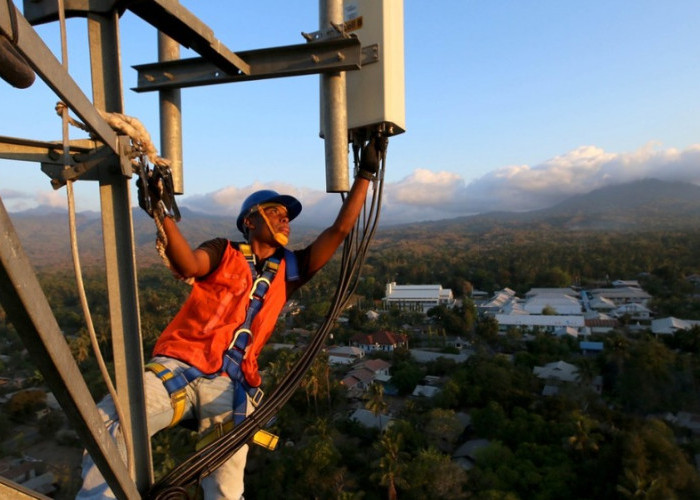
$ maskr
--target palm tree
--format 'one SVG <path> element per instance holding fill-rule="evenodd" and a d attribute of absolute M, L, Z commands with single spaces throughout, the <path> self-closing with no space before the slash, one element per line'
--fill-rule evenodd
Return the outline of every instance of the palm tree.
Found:
<path fill-rule="evenodd" d="M 380 485 L 387 487 L 388 500 L 394 500 L 398 499 L 397 486 L 404 487 L 408 484 L 403 477 L 403 473 L 406 468 L 405 460 L 407 456 L 406 452 L 402 452 L 403 437 L 401 433 L 389 431 L 382 435 L 381 439 L 375 446 L 381 454 L 378 464 L 379 470 L 372 475 L 373 479 L 377 480 Z"/>
<path fill-rule="evenodd" d="M 602 437 L 599 433 L 592 432 L 593 424 L 590 419 L 584 416 L 579 416 L 576 422 L 576 428 L 574 434 L 568 438 L 568 443 L 570 447 L 583 455 L 588 455 L 592 453 L 596 453 L 599 449 L 598 443 Z"/>
<path fill-rule="evenodd" d="M 616 487 L 617 491 L 624 497 L 633 499 L 646 498 L 657 489 L 659 482 L 659 478 L 644 478 L 640 476 L 628 469 L 624 469 L 624 480 L 625 484 L 618 484 Z"/>
<path fill-rule="evenodd" d="M 308 370 L 303 380 L 302 385 L 305 390 L 307 402 L 307 405 L 310 404 L 310 395 L 314 400 L 314 405 L 316 414 L 318 417 L 318 410 L 317 399 L 320 389 L 320 381 L 318 375 L 315 370 L 312 369 Z"/>
<path fill-rule="evenodd" d="M 385 412 L 388 408 L 388 405 L 383 397 L 384 393 L 384 388 L 382 384 L 374 382 L 369 386 L 366 398 L 365 408 L 373 413 L 378 420 L 378 426 L 380 430 L 382 429 L 381 420 L 381 414 Z"/>

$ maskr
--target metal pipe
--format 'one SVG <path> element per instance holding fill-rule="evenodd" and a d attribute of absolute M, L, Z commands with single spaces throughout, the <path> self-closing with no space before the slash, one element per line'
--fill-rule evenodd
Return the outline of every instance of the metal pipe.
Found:
<path fill-rule="evenodd" d="M 322 135 L 325 140 L 326 180 L 326 192 L 347 192 L 349 188 L 348 155 L 347 108 L 346 93 L 345 72 L 322 74 L 320 79 L 321 115 Z M 343 0 L 319 0 L 319 22 L 321 32 L 331 27 L 331 22 L 338 25 L 343 23 Z"/>
<path fill-rule="evenodd" d="M 98 166 L 107 283 L 116 383 L 120 403 L 125 410 L 125 422 L 121 422 L 124 438 L 132 440 L 134 452 L 134 480 L 139 491 L 145 491 L 153 481 L 150 442 L 147 431 L 143 381 L 143 369 L 144 361 L 141 334 L 135 258 L 135 252 L 129 180 L 120 170 L 120 157 L 115 155 Z M 116 11 L 108 17 L 95 14 L 88 15 L 88 26 L 94 107 L 110 112 L 123 112 L 123 107 L 118 32 L 118 15 Z"/>
<path fill-rule="evenodd" d="M 175 194 L 184 194 L 184 179 L 183 168 L 181 98 L 181 93 L 180 89 L 159 90 L 161 156 L 169 160 L 174 187 Z M 180 57 L 180 44 L 162 32 L 158 32 L 158 62 L 177 61 Z"/>

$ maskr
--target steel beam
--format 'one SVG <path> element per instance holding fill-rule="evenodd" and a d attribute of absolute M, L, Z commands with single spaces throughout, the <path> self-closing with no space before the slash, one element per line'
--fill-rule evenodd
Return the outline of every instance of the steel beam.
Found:
<path fill-rule="evenodd" d="M 184 7 L 180 5 L 178 0 L 151 0 L 147 1 L 128 1 L 123 4 L 135 14 L 182 45 L 192 49 L 225 72 L 233 74 L 249 74 L 250 68 L 244 60 L 225 46 L 214 35 L 213 31 L 204 23 Z"/>
<path fill-rule="evenodd" d="M 62 0 L 66 18 L 77 17 L 85 17 L 89 13 L 94 13 L 106 15 L 114 11 L 117 0 Z M 23 5 L 25 18 L 33 25 L 36 25 L 59 20 L 58 5 L 57 0 L 24 0 Z"/>
<path fill-rule="evenodd" d="M 45 82 L 76 114 L 101 141 L 119 155 L 117 135 L 99 114 L 77 84 L 67 72 L 12 2 L 0 1 L 0 32 L 9 38 L 17 40 L 15 47 L 33 69 Z"/>
<path fill-rule="evenodd" d="M 2 159 L 48 163 L 55 162 L 64 155 L 62 150 L 63 146 L 61 141 L 50 142 L 0 136 L 0 158 Z M 69 154 L 68 165 L 75 165 L 77 162 L 75 155 L 86 154 L 97 148 L 98 143 L 94 141 L 86 139 L 77 140 L 71 141 L 69 145 Z"/>
<path fill-rule="evenodd" d="M 240 56 L 250 65 L 250 73 L 246 75 L 225 73 L 204 58 L 192 58 L 176 61 L 146 64 L 134 66 L 138 73 L 138 86 L 132 90 L 140 92 L 235 82 L 353 70 L 359 70 L 363 63 L 375 62 L 370 54 L 369 58 L 363 54 L 360 41 L 355 38 L 343 38 L 338 39 L 238 52 Z"/>
<path fill-rule="evenodd" d="M 0 198 L 0 303 L 14 326 L 31 356 L 33 362 L 41 372 L 86 448 L 118 498 L 139 499 L 140 495 L 129 475 L 115 443 L 107 430 L 56 320 Z"/>
<path fill-rule="evenodd" d="M 118 165 L 120 158 L 115 156 L 98 166 L 106 272 L 116 383 L 119 402 L 124 410 L 124 437 L 133 444 L 134 456 L 132 471 L 138 490 L 145 491 L 152 482 L 151 452 L 147 429 L 143 383 L 143 369 L 144 361 L 141 337 L 133 226 L 128 178 L 122 174 Z M 123 105 L 118 37 L 118 15 L 114 12 L 107 16 L 92 14 L 88 16 L 88 28 L 94 107 L 110 112 L 123 112 Z"/>
<path fill-rule="evenodd" d="M 209 27 L 176 0 L 63 0 L 67 17 L 84 17 L 90 14 L 98 14 L 107 15 L 113 12 L 121 14 L 125 9 L 129 9 L 139 17 L 185 47 L 190 48 L 225 72 L 232 73 L 248 74 L 250 69 L 246 62 L 217 39 Z M 43 23 L 59 19 L 56 0 L 25 0 L 24 5 L 27 18 L 34 24 Z"/>

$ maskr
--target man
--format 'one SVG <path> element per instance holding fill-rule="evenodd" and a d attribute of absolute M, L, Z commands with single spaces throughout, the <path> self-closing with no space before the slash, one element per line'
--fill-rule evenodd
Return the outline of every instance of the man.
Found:
<path fill-rule="evenodd" d="M 182 419 L 194 418 L 198 421 L 200 435 L 205 436 L 231 422 L 239 423 L 257 406 L 261 380 L 256 360 L 272 332 L 282 308 L 290 295 L 325 265 L 352 229 L 362 209 L 370 182 L 377 174 L 382 147 L 372 140 L 362 151 L 358 175 L 333 224 L 325 230 L 305 249 L 293 252 L 285 249 L 290 233 L 289 223 L 301 212 L 301 203 L 293 197 L 266 190 L 255 192 L 243 202 L 236 225 L 246 238 L 246 243 L 239 244 L 220 238 L 208 241 L 193 250 L 180 232 L 174 220 L 166 217 L 162 224 L 168 241 L 165 251 L 172 266 L 182 277 L 195 279 L 190 295 L 180 310 L 158 339 L 144 379 L 148 430 L 150 436 Z M 247 445 L 243 445 L 228 461 L 201 481 L 204 499 L 242 498 Z M 83 488 L 77 498 L 114 498 L 89 455 L 85 454 L 83 464 Z M 112 399 L 108 396 L 98 405 L 110 430 L 122 449 L 123 445 Z"/>

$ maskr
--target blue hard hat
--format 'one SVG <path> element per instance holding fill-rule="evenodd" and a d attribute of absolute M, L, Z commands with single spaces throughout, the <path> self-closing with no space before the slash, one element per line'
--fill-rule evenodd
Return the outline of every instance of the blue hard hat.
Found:
<path fill-rule="evenodd" d="M 246 198 L 242 204 L 236 223 L 238 229 L 245 234 L 243 222 L 253 208 L 260 204 L 267 203 L 278 203 L 284 206 L 287 210 L 289 222 L 298 216 L 302 209 L 301 203 L 295 198 L 289 195 L 282 195 L 273 190 L 260 190 L 253 193 Z"/>

